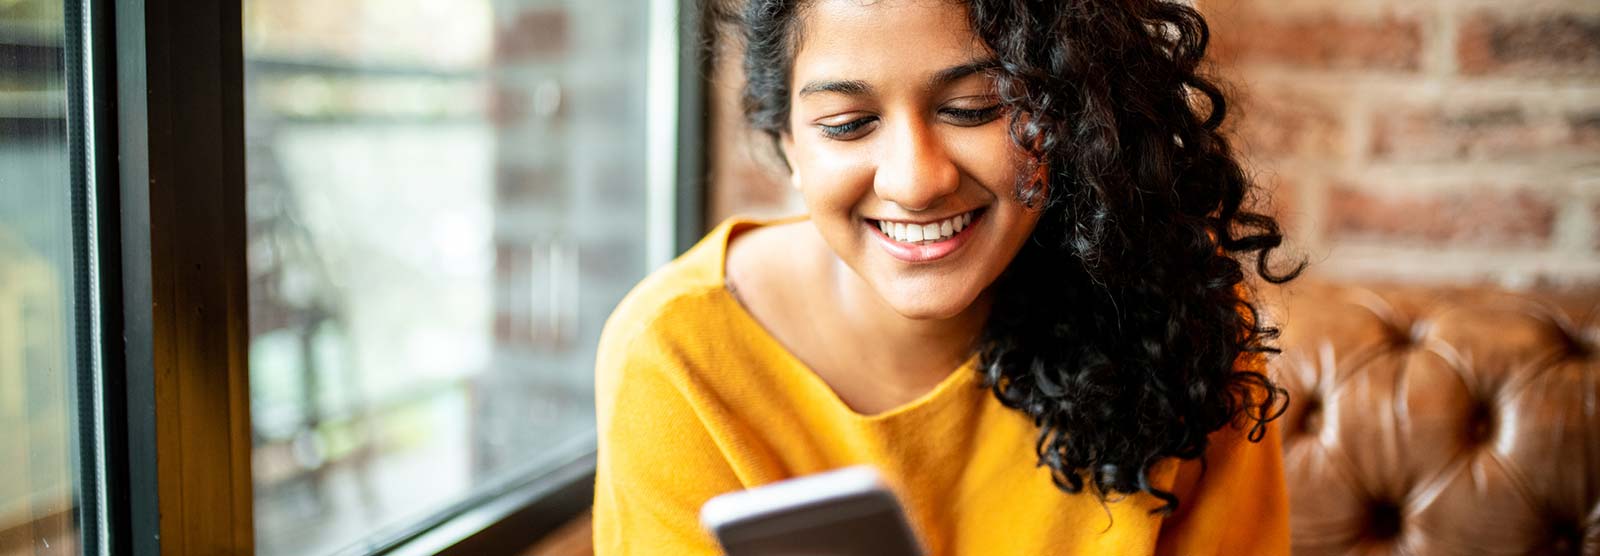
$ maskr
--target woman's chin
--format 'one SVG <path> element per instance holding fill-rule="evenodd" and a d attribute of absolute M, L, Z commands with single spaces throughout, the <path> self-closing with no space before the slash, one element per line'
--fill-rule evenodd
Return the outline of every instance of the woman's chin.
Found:
<path fill-rule="evenodd" d="M 915 291 L 898 291 L 884 297 L 888 305 L 902 317 L 913 320 L 943 320 L 958 317 L 970 307 L 974 297 L 947 292 Z"/>

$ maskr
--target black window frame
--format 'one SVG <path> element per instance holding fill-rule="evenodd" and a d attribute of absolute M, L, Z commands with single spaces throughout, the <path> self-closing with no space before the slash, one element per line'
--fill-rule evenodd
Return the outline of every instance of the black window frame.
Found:
<path fill-rule="evenodd" d="M 103 443 L 83 449 L 85 479 L 103 461 L 104 482 L 83 483 L 104 493 L 103 499 L 86 488 L 77 516 L 80 524 L 102 523 L 106 538 L 86 534 L 85 554 L 147 555 L 254 554 L 248 366 L 248 308 L 245 257 L 245 160 L 242 4 L 237 0 L 66 0 L 69 120 L 78 137 L 72 146 L 75 198 L 86 202 L 79 240 L 93 243 L 100 285 L 76 293 L 97 298 L 102 309 L 99 353 L 78 352 L 80 359 L 98 356 L 101 370 L 97 404 L 80 404 L 80 413 L 97 410 Z M 384 532 L 347 554 L 516 554 L 587 509 L 592 502 L 596 444 L 591 437 L 555 466 L 498 483 L 407 528 Z M 678 86 L 674 253 L 684 252 L 706 229 L 705 89 L 710 70 L 700 47 L 706 24 L 693 0 L 668 0 L 677 3 Z"/>

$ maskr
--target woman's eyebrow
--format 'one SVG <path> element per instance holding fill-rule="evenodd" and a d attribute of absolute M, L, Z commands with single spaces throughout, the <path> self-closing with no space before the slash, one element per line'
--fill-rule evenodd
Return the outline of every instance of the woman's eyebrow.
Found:
<path fill-rule="evenodd" d="M 978 73 L 982 73 L 998 67 L 998 60 L 990 58 L 966 63 L 941 70 L 933 75 L 929 80 L 927 86 L 929 90 L 937 89 L 957 80 Z M 874 89 L 867 82 L 859 80 L 821 80 L 809 82 L 800 89 L 797 96 L 803 97 L 818 93 L 829 92 L 847 95 L 870 95 Z"/>
<path fill-rule="evenodd" d="M 872 90 L 871 86 L 864 81 L 856 80 L 826 80 L 808 82 L 797 94 L 802 97 L 820 92 L 831 92 L 848 95 L 862 95 L 869 94 Z"/>
<path fill-rule="evenodd" d="M 940 88 L 965 77 L 979 73 L 984 73 L 999 67 L 997 59 L 987 58 L 974 61 L 964 64 L 947 68 L 936 73 L 928 82 L 927 87 L 931 91 Z"/>

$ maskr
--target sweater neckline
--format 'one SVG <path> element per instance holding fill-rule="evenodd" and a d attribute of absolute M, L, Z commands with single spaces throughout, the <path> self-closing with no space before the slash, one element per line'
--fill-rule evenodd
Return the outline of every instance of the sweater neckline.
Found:
<path fill-rule="evenodd" d="M 950 372 L 933 387 L 912 400 L 882 411 L 868 414 L 860 412 L 849 406 L 829 384 L 759 322 L 727 287 L 726 265 L 729 246 L 734 236 L 754 228 L 791 223 L 809 219 L 808 213 L 783 217 L 765 219 L 739 216 L 731 217 L 721 225 L 714 235 L 716 252 L 715 283 L 714 294 L 718 300 L 726 303 L 737 324 L 750 330 L 752 336 L 766 348 L 781 355 L 781 362 L 774 370 L 792 385 L 798 382 L 803 387 L 813 390 L 826 400 L 829 410 L 859 424 L 880 424 L 904 419 L 942 407 L 957 397 L 959 392 L 970 388 L 976 379 L 978 358 L 976 353 Z"/>

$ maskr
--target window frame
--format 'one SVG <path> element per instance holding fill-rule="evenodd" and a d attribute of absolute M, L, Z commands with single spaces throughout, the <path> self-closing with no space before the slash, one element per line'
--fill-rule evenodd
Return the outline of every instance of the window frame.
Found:
<path fill-rule="evenodd" d="M 90 410 L 102 412 L 101 444 L 91 446 L 103 463 L 103 507 L 85 503 L 78 517 L 86 526 L 96 513 L 107 538 L 94 537 L 85 554 L 173 555 L 254 554 L 254 539 L 248 365 L 248 308 L 245 235 L 245 160 L 242 2 L 186 0 L 67 0 L 68 28 L 82 31 L 73 42 L 87 48 L 66 67 L 79 81 L 81 117 L 92 126 L 74 166 L 84 169 L 86 189 L 100 183 L 92 196 L 95 252 L 99 269 L 100 334 L 101 390 Z M 589 437 L 556 451 L 556 463 L 490 486 L 423 521 L 378 536 L 341 554 L 518 554 L 592 505 L 596 442 Z M 671 130 L 653 135 L 656 211 L 667 210 L 671 255 L 687 250 L 705 230 L 705 82 L 711 72 L 698 46 L 706 25 L 693 0 L 653 0 L 653 18 L 676 10 L 677 25 L 650 23 L 677 55 L 672 71 L 651 76 L 676 80 Z"/>
<path fill-rule="evenodd" d="M 111 538 L 134 555 L 253 553 L 248 381 L 245 357 L 248 333 L 244 246 L 244 160 L 241 4 L 176 0 L 84 0 L 111 16 L 116 46 L 115 59 L 97 58 L 93 63 L 113 63 L 115 79 L 99 96 L 115 95 L 115 128 L 99 128 L 100 133 L 116 132 L 116 151 L 97 151 L 96 173 L 114 172 L 116 184 L 121 276 L 121 331 L 120 360 L 121 401 L 104 404 L 123 409 L 125 466 L 113 473 L 125 478 L 126 514 L 112 523 L 126 528 Z"/>

